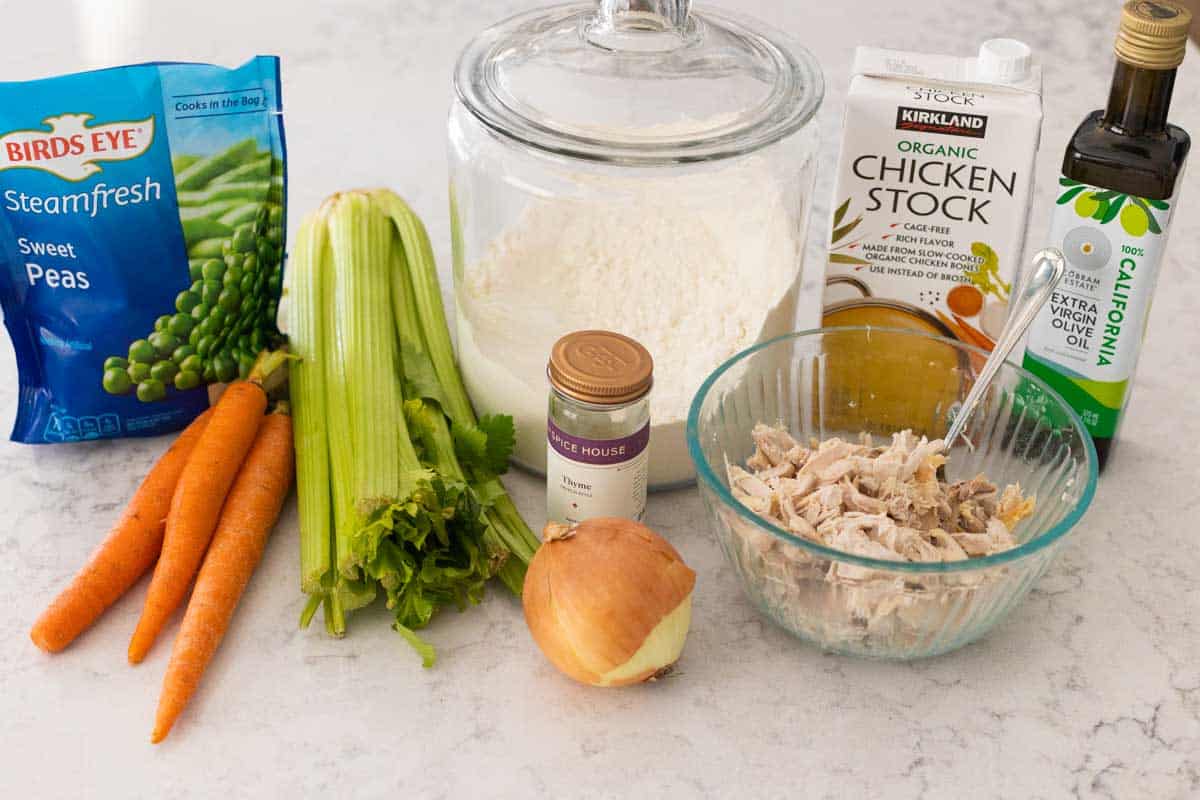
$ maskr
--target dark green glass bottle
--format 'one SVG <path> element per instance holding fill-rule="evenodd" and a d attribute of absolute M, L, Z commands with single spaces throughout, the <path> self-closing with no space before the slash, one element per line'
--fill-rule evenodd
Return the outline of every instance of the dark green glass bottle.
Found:
<path fill-rule="evenodd" d="M 1050 239 L 1066 255 L 1069 267 L 1065 279 L 1032 328 L 1023 365 L 1055 387 L 1081 415 L 1096 444 L 1101 470 L 1106 464 L 1129 393 L 1145 323 L 1175 201 L 1176 186 L 1190 148 L 1190 135 L 1167 119 L 1177 69 L 1183 58 L 1190 15 L 1183 7 L 1162 0 L 1133 0 L 1125 4 L 1115 50 L 1117 57 L 1107 108 L 1089 114 L 1072 136 L 1065 153 Z"/>

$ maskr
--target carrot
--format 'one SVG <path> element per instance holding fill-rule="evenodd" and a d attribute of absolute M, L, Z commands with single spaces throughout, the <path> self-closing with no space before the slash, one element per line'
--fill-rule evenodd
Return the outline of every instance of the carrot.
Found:
<path fill-rule="evenodd" d="M 224 636 L 239 600 L 261 556 L 267 539 L 277 520 L 289 489 L 293 472 L 292 420 L 284 413 L 272 413 L 265 418 L 228 495 L 218 525 L 198 576 L 164 679 L 151 741 L 157 743 L 163 740 L 197 688 L 202 675 Z"/>
<path fill-rule="evenodd" d="M 994 347 L 995 343 L 989 336 L 978 329 L 970 323 L 961 318 L 958 314 L 954 314 L 954 319 L 963 330 L 974 339 L 976 344 L 984 350 L 991 351 Z"/>
<path fill-rule="evenodd" d="M 977 343 L 956 323 L 942 312 L 941 310 L 935 309 L 935 314 L 946 327 L 953 332 L 954 336 L 965 343 L 973 345 Z"/>
<path fill-rule="evenodd" d="M 990 342 L 985 346 L 975 338 L 973 334 L 937 309 L 936 314 L 945 325 L 954 332 L 956 338 L 964 343 L 978 346 L 989 351 L 994 347 Z M 970 352 L 967 357 L 975 375 L 981 371 L 986 361 L 986 357 L 974 352 Z M 955 319 L 962 320 L 956 316 Z"/>
<path fill-rule="evenodd" d="M 952 330 L 957 338 L 964 343 L 976 346 L 990 351 L 994 346 L 990 339 L 970 325 L 955 313 L 952 318 L 948 317 L 937 309 L 936 314 L 943 324 Z"/>
<path fill-rule="evenodd" d="M 206 411 L 193 421 L 158 460 L 143 480 L 122 515 L 73 580 L 53 601 L 37 620 L 30 632 L 31 639 L 40 648 L 51 654 L 61 651 L 90 626 L 152 566 L 158 557 L 163 541 L 165 522 L 175 487 L 189 457 L 207 424 L 210 412 Z"/>
<path fill-rule="evenodd" d="M 128 660 L 135 664 L 141 662 L 171 615 L 183 600 L 211 539 L 225 498 L 255 437 L 267 405 L 267 394 L 261 386 L 251 381 L 238 381 L 229 385 L 214 407 L 208 425 L 196 445 L 178 481 L 167 518 L 162 550 L 149 587 L 143 611 L 128 647 Z"/>

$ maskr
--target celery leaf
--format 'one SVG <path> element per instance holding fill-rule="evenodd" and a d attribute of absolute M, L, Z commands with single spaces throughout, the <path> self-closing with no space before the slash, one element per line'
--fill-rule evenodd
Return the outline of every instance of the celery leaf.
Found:
<path fill-rule="evenodd" d="M 452 423 L 452 431 L 455 447 L 455 453 L 460 464 L 470 473 L 475 474 L 481 471 L 486 472 L 488 444 L 488 438 L 487 433 L 477 426 L 460 424 L 457 420 Z"/>
<path fill-rule="evenodd" d="M 427 626 L 438 608 L 453 605 L 461 610 L 481 601 L 486 583 L 499 569 L 507 553 L 484 542 L 485 525 L 482 508 L 475 494 L 464 482 L 435 478 L 422 480 L 407 499 L 376 510 L 354 538 L 354 555 L 365 574 L 379 583 L 386 592 L 388 608 L 393 612 L 396 628 L 422 656 L 426 663 L 430 662 L 426 644 L 405 634 Z"/>
<path fill-rule="evenodd" d="M 481 417 L 478 422 L 478 427 L 487 434 L 487 460 L 489 472 L 494 475 L 502 474 L 507 471 L 509 459 L 515 446 L 515 425 L 512 416 L 501 414 L 489 414 Z"/>
<path fill-rule="evenodd" d="M 507 471 L 509 459 L 515 444 L 515 428 L 512 417 L 508 415 L 484 415 L 475 426 L 462 425 L 456 420 L 452 428 L 459 462 L 474 476 L 476 482 L 502 474 Z"/>
<path fill-rule="evenodd" d="M 432 363 L 427 354 L 402 339 L 400 345 L 402 369 L 406 385 L 405 397 L 427 399 L 436 402 L 440 407 L 446 408 L 445 395 Z"/>

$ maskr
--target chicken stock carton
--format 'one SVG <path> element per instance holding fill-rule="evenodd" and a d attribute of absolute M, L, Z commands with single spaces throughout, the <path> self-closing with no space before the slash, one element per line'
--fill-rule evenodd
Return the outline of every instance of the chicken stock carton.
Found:
<path fill-rule="evenodd" d="M 1020 264 L 1042 116 L 1040 68 L 1031 64 L 1030 49 L 1018 41 L 1004 39 L 985 42 L 977 59 L 858 48 L 847 101 L 834 200 L 825 294 L 824 324 L 902 327 L 952 337 L 990 349 L 1006 318 L 1010 293 Z"/>

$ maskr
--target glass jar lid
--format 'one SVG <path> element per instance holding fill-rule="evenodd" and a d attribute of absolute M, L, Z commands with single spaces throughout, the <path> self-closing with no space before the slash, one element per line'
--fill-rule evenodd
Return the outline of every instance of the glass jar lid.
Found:
<path fill-rule="evenodd" d="M 455 71 L 455 89 L 462 103 L 490 130 L 541 150 L 587 160 L 639 165 L 669 164 L 716 159 L 751 152 L 791 134 L 810 120 L 823 99 L 823 75 L 810 53 L 780 33 L 720 11 L 692 12 L 690 0 L 600 0 L 550 7 L 516 16 L 484 31 L 465 47 Z"/>

